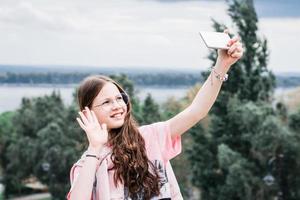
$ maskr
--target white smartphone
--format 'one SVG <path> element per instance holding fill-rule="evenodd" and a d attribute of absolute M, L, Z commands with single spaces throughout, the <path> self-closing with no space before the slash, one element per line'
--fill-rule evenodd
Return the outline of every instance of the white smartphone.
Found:
<path fill-rule="evenodd" d="M 227 33 L 219 32 L 214 32 L 200 31 L 199 33 L 205 44 L 208 48 L 219 49 L 229 49 L 229 47 L 227 45 L 230 39 L 230 37 Z"/>

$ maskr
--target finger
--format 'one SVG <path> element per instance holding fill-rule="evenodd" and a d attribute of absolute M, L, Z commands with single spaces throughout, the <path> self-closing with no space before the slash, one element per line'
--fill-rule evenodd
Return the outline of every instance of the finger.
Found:
<path fill-rule="evenodd" d="M 234 43 L 240 41 L 240 37 L 238 36 L 236 36 L 231 39 Z"/>
<path fill-rule="evenodd" d="M 87 118 L 89 121 L 93 121 L 93 119 L 89 108 L 87 106 L 85 107 Z"/>
<path fill-rule="evenodd" d="M 237 45 L 235 49 L 231 54 L 236 53 L 234 52 L 239 52 L 239 53 L 244 51 L 243 47 L 241 43 L 237 43 Z"/>
<path fill-rule="evenodd" d="M 86 127 L 85 126 L 80 119 L 80 118 L 77 117 L 76 119 L 78 123 L 83 130 L 85 130 Z"/>
<path fill-rule="evenodd" d="M 230 57 L 235 58 L 241 58 L 242 57 L 242 53 L 240 52 L 236 52 L 230 55 L 232 56 Z"/>
<path fill-rule="evenodd" d="M 229 34 L 229 29 L 227 27 L 226 30 L 225 28 L 223 32 L 227 34 Z M 229 43 L 228 41 L 227 45 L 229 48 L 231 44 L 231 40 L 229 40 Z"/>
<path fill-rule="evenodd" d="M 231 38 L 229 42 L 229 46 L 230 46 L 240 41 L 240 37 L 236 36 L 232 38 Z"/>
<path fill-rule="evenodd" d="M 78 112 L 81 118 L 83 123 L 86 124 L 90 123 L 89 122 L 85 115 L 80 111 L 81 112 Z"/>
<path fill-rule="evenodd" d="M 239 45 L 236 49 L 237 52 L 243 52 L 243 49 L 241 45 Z"/>
<path fill-rule="evenodd" d="M 98 122 L 97 116 L 96 115 L 94 111 L 93 110 L 91 111 L 94 122 Z"/>
<path fill-rule="evenodd" d="M 104 122 L 101 126 L 104 131 L 107 131 L 107 126 Z"/>
<path fill-rule="evenodd" d="M 238 44 L 235 44 L 231 46 L 227 52 L 228 55 L 232 54 L 238 47 Z"/>

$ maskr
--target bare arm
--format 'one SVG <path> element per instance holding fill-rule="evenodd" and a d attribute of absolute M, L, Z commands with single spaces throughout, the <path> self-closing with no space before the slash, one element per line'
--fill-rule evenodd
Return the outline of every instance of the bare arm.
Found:
<path fill-rule="evenodd" d="M 191 104 L 184 110 L 169 120 L 171 128 L 172 138 L 177 137 L 175 136 L 181 135 L 193 126 L 199 121 L 206 116 L 214 103 L 219 93 L 220 89 L 222 85 L 222 81 L 216 78 L 215 74 L 212 72 L 204 83 L 200 90 L 198 92 Z M 218 50 L 218 58 L 215 67 L 215 71 L 223 77 L 228 71 L 233 63 L 240 59 L 243 53 L 243 49 L 240 42 L 238 38 L 233 38 L 235 39 L 231 39 L 230 46 L 230 50 Z"/>
<path fill-rule="evenodd" d="M 91 198 L 94 180 L 95 178 L 96 168 L 99 162 L 100 161 L 95 158 L 91 157 L 86 157 L 85 161 L 82 168 L 81 169 L 77 179 L 76 182 L 73 183 L 72 190 L 70 194 L 70 200 L 76 200 L 89 199 Z M 89 154 L 97 155 L 95 153 L 100 151 L 93 150 L 89 150 L 88 153 Z"/>
<path fill-rule="evenodd" d="M 81 118 L 77 118 L 77 122 L 78 122 L 80 126 L 85 132 L 89 141 L 88 154 L 97 156 L 99 158 L 100 153 L 103 148 L 105 143 L 107 142 L 108 136 L 107 128 L 106 124 L 100 125 L 96 116 L 93 110 L 91 111 L 87 106 L 84 111 L 78 113 Z M 99 160 L 93 157 L 86 157 L 82 168 L 81 169 L 77 179 L 73 184 L 70 195 L 70 200 L 75 200 L 90 199 L 92 194 L 93 185 L 95 178 L 96 169 L 98 164 L 99 164 Z"/>

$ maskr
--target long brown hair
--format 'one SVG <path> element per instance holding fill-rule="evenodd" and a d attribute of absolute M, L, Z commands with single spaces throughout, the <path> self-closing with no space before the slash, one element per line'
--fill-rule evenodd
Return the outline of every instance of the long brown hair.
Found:
<path fill-rule="evenodd" d="M 131 104 L 129 100 L 127 107 L 127 112 L 123 126 L 117 129 L 112 129 L 109 133 L 108 143 L 112 146 L 112 153 L 111 158 L 114 165 L 113 169 L 115 169 L 114 180 L 115 186 L 119 182 L 128 188 L 129 196 L 133 199 L 137 199 L 139 194 L 143 193 L 143 199 L 150 199 L 151 197 L 158 196 L 160 192 L 159 193 L 160 178 L 154 166 L 148 158 L 146 154 L 145 142 L 137 127 L 138 126 L 131 113 Z M 91 109 L 93 101 L 106 83 L 109 82 L 113 83 L 118 88 L 120 92 L 125 92 L 120 85 L 108 77 L 99 75 L 93 75 L 95 76 L 90 76 L 84 79 L 78 88 L 77 97 L 80 110 L 83 110 L 86 105 Z M 150 168 L 153 173 L 149 172 Z"/>

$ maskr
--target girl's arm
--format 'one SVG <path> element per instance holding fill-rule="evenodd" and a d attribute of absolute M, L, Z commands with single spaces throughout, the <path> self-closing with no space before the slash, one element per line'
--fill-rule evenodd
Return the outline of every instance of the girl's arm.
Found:
<path fill-rule="evenodd" d="M 221 75 L 223 77 L 227 73 L 233 63 L 240 59 L 243 53 L 243 49 L 241 44 L 238 38 L 230 39 L 229 47 L 230 46 L 229 50 L 218 50 L 218 58 L 215 67 L 214 72 L 211 72 L 207 79 L 201 88 L 198 92 L 191 104 L 184 110 L 172 118 L 168 120 L 171 128 L 172 138 L 181 135 L 193 126 L 199 121 L 206 116 L 214 103 L 219 93 L 222 83 L 217 77 L 216 79 L 216 73 Z"/>
<path fill-rule="evenodd" d="M 92 111 L 87 107 L 85 107 L 85 110 L 79 112 L 80 118 L 76 118 L 80 126 L 85 132 L 89 141 L 89 146 L 87 154 L 95 156 L 99 158 L 100 153 L 108 139 L 108 133 L 106 124 L 100 125 L 96 116 L 93 110 Z M 91 199 L 93 185 L 95 178 L 96 169 L 98 164 L 99 164 L 99 160 L 94 157 L 86 157 L 84 163 L 76 180 L 73 184 L 71 188 L 70 195 L 69 199 L 74 200 Z"/>
<path fill-rule="evenodd" d="M 73 182 L 72 188 L 69 195 L 68 200 L 74 200 L 91 199 L 93 185 L 95 178 L 96 168 L 99 163 L 99 160 L 93 157 L 86 157 L 82 167 L 78 176 L 75 182 Z M 100 150 L 90 150 L 89 149 L 88 154 L 97 155 L 99 151 Z"/>

